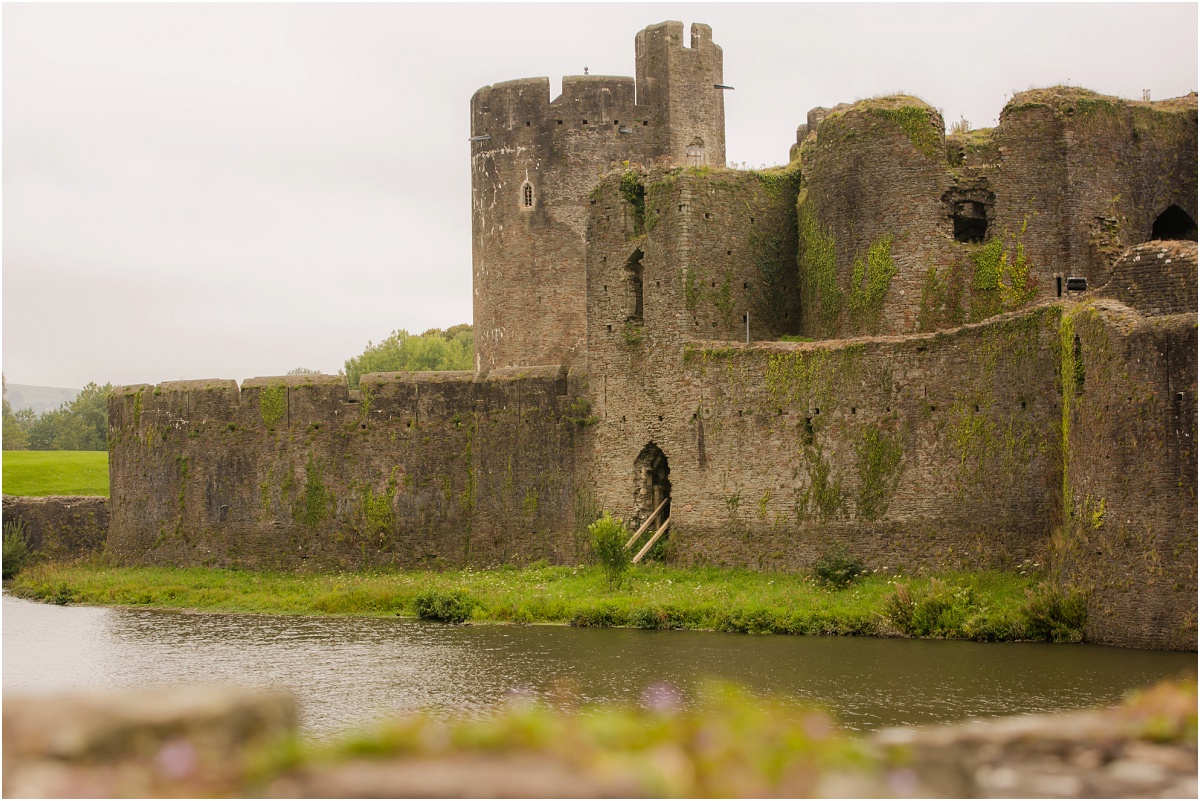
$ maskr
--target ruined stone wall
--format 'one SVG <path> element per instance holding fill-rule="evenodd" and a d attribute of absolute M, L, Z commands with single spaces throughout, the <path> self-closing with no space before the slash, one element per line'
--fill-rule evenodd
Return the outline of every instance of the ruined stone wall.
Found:
<path fill-rule="evenodd" d="M 122 564 L 212 565 L 257 568 L 484 565 L 535 560 L 568 561 L 576 559 L 574 459 L 573 382 L 560 367 L 499 370 L 478 379 L 470 373 L 365 374 L 357 391 L 348 391 L 344 378 L 313 376 L 249 379 L 239 389 L 234 381 L 194 381 L 124 387 L 110 401 L 110 471 L 113 500 L 108 553 Z"/>
<path fill-rule="evenodd" d="M 1130 249 L 1118 261 L 1112 270 L 1112 278 L 1098 294 L 1118 300 L 1143 314 L 1155 316 L 1193 312 L 1197 310 L 1197 246 L 1195 242 L 1177 241 L 1154 241 Z"/>
<path fill-rule="evenodd" d="M 820 339 L 866 333 L 893 333 L 917 330 L 923 283 L 929 266 L 949 264 L 954 244 L 941 197 L 947 183 L 942 117 L 936 111 L 915 98 L 901 96 L 866 101 L 831 112 L 820 120 L 811 142 L 800 152 L 804 179 L 798 210 L 799 220 L 803 333 Z"/>
<path fill-rule="evenodd" d="M 25 539 L 29 550 L 43 558 L 54 561 L 66 561 L 100 553 L 104 549 L 109 523 L 109 499 L 104 497 L 82 496 L 20 497 L 4 495 L 3 500 L 3 519 L 5 523 L 23 521 Z"/>
<path fill-rule="evenodd" d="M 650 353 L 665 343 L 675 345 L 694 339 L 745 340 L 746 312 L 750 313 L 750 339 L 772 339 L 798 330 L 799 310 L 796 301 L 795 240 L 795 199 L 800 175 L 787 169 L 767 172 L 672 168 L 610 175 L 593 190 L 588 256 L 589 360 L 596 360 L 594 374 L 626 369 L 625 355 L 638 351 Z M 629 199 L 644 191 L 641 211 Z M 639 266 L 641 271 L 641 314 L 637 302 Z"/>
<path fill-rule="evenodd" d="M 941 330 L 1061 296 L 1066 276 L 1084 276 L 1093 287 L 1107 283 L 1115 260 L 1126 247 L 1150 239 L 1155 219 L 1174 203 L 1195 222 L 1196 172 L 1196 95 L 1153 103 L 1122 100 L 1067 86 L 1019 93 L 1002 111 L 998 128 L 956 134 L 941 142 L 941 116 L 913 97 L 879 98 L 811 113 L 794 154 L 800 157 L 804 179 L 799 205 L 800 269 L 805 334 L 821 338 L 871 333 Z"/>
<path fill-rule="evenodd" d="M 1074 308 L 1063 320 L 1061 345 L 1066 449 L 1064 505 L 1072 511 L 1054 545 L 1054 560 L 1064 579 L 1091 592 L 1086 636 L 1090 641 L 1158 648 L 1193 649 L 1197 647 L 1197 589 L 1196 312 L 1148 318 L 1115 301 L 1100 300 Z"/>

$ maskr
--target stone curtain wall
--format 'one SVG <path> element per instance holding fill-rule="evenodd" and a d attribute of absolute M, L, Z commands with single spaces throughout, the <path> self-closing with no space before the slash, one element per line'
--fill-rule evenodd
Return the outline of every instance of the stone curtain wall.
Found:
<path fill-rule="evenodd" d="M 1063 499 L 1072 514 L 1055 541 L 1055 561 L 1065 579 L 1091 591 L 1087 636 L 1090 641 L 1159 648 L 1195 649 L 1197 645 L 1197 542 L 1196 359 L 1197 313 L 1146 318 L 1112 300 L 1101 300 L 1075 308 L 1064 318 L 1062 330 L 1064 421 L 1068 445 Z"/>
<path fill-rule="evenodd" d="M 547 559 L 558 562 L 577 559 L 573 440 L 584 427 L 571 420 L 576 397 L 566 371 L 553 367 L 494 372 L 485 378 L 466 373 L 367 374 L 357 392 L 348 391 L 343 378 L 308 376 L 248 379 L 239 390 L 234 381 L 195 381 L 126 387 L 114 393 L 110 406 L 110 468 L 113 497 L 108 553 L 122 564 L 206 565 L 257 568 L 484 565 Z"/>
<path fill-rule="evenodd" d="M 1055 425 L 1060 413 L 1052 352 L 1058 336 L 1058 307 L 1047 307 L 947 334 L 828 343 L 675 343 L 653 330 L 647 301 L 647 336 L 635 346 L 599 330 L 591 358 L 603 380 L 593 379 L 596 505 L 635 520 L 636 457 L 650 442 L 662 449 L 670 464 L 673 528 L 671 548 L 680 562 L 805 570 L 820 552 L 840 543 L 875 567 L 987 566 L 1039 557 L 1057 514 L 1058 458 Z M 653 263 L 647 269 L 648 285 L 654 282 Z"/>
<path fill-rule="evenodd" d="M 25 521 L 25 539 L 30 551 L 52 561 L 66 561 L 101 553 L 104 548 L 109 525 L 109 499 L 103 497 L 77 496 L 23 497 L 3 496 L 3 519 L 5 523 Z"/>

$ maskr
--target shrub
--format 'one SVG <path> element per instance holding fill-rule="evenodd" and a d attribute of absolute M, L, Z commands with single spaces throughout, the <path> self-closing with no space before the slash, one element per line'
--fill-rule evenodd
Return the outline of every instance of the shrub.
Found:
<path fill-rule="evenodd" d="M 1028 639 L 1058 642 L 1077 642 L 1081 640 L 1086 619 L 1086 597 L 1081 593 L 1070 588 L 1064 592 L 1044 581 L 1034 590 L 1026 590 L 1027 598 L 1020 611 L 1025 627 L 1025 635 Z"/>
<path fill-rule="evenodd" d="M 625 547 L 629 534 L 623 522 L 619 519 L 613 519 L 609 513 L 605 512 L 602 517 L 588 527 L 591 548 L 605 575 L 609 589 L 614 589 L 620 586 L 631 562 L 631 557 Z"/>
<path fill-rule="evenodd" d="M 12 578 L 24 567 L 30 555 L 25 535 L 25 520 L 17 520 L 3 523 L 2 559 L 0 561 L 2 565 L 2 576 L 4 580 Z"/>
<path fill-rule="evenodd" d="M 892 594 L 885 600 L 884 613 L 895 626 L 908 635 L 921 637 L 961 637 L 966 635 L 967 625 L 975 600 L 972 587 L 951 585 L 934 578 L 927 590 L 917 591 L 899 584 L 894 584 Z"/>
<path fill-rule="evenodd" d="M 609 605 L 602 605 L 595 607 L 588 607 L 577 609 L 571 618 L 570 625 L 576 627 L 610 627 L 622 625 L 625 621 L 615 606 Z"/>
<path fill-rule="evenodd" d="M 848 553 L 845 548 L 839 546 L 821 553 L 812 566 L 812 572 L 815 579 L 820 583 L 833 588 L 840 589 L 847 587 L 859 576 L 865 572 L 865 567 L 862 562 Z"/>
<path fill-rule="evenodd" d="M 461 623 L 470 617 L 474 608 L 480 604 L 465 590 L 449 590 L 429 589 L 419 593 L 414 600 L 415 610 L 419 618 L 454 623 Z"/>

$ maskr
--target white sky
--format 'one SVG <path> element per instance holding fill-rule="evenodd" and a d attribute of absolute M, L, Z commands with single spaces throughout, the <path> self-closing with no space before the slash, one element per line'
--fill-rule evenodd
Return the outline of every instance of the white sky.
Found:
<path fill-rule="evenodd" d="M 480 85 L 547 74 L 556 95 L 562 74 L 633 74 L 635 31 L 666 19 L 709 23 L 725 55 L 727 157 L 753 166 L 782 163 L 808 108 L 898 91 L 918 95 L 955 120 L 961 113 L 977 127 L 991 126 L 1012 91 L 1064 82 L 1134 99 L 1149 88 L 1155 100 L 1185 94 L 1197 87 L 1197 8 L 1196 4 L 930 5 L 888 4 L 331 5 L 283 4 L 3 5 L 3 370 L 11 382 L 59 386 L 281 374 L 298 366 L 335 373 L 349 357 L 401 326 L 412 332 L 471 321 L 469 98 Z"/>

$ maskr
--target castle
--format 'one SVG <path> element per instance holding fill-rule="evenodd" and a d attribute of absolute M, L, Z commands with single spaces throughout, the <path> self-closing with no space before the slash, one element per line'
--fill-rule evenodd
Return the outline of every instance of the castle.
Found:
<path fill-rule="evenodd" d="M 586 525 L 605 509 L 657 534 L 670 561 L 805 570 L 821 553 L 841 547 L 873 567 L 910 570 L 1048 564 L 1054 578 L 1089 590 L 1089 640 L 1159 648 L 1196 649 L 1196 293 L 1197 97 L 1132 102 L 1066 86 L 1020 93 L 1006 105 L 996 128 L 947 134 L 940 113 L 914 97 L 892 96 L 809 111 L 786 167 L 757 171 L 725 169 L 722 55 L 707 26 L 666 22 L 636 34 L 636 77 L 571 76 L 553 101 L 545 77 L 481 88 L 471 100 L 475 372 L 368 374 L 353 391 L 340 376 L 306 376 L 173 382 L 123 387 L 110 400 L 111 519 L 107 550 L 119 562 L 263 568 L 486 565 L 584 559 Z"/>

